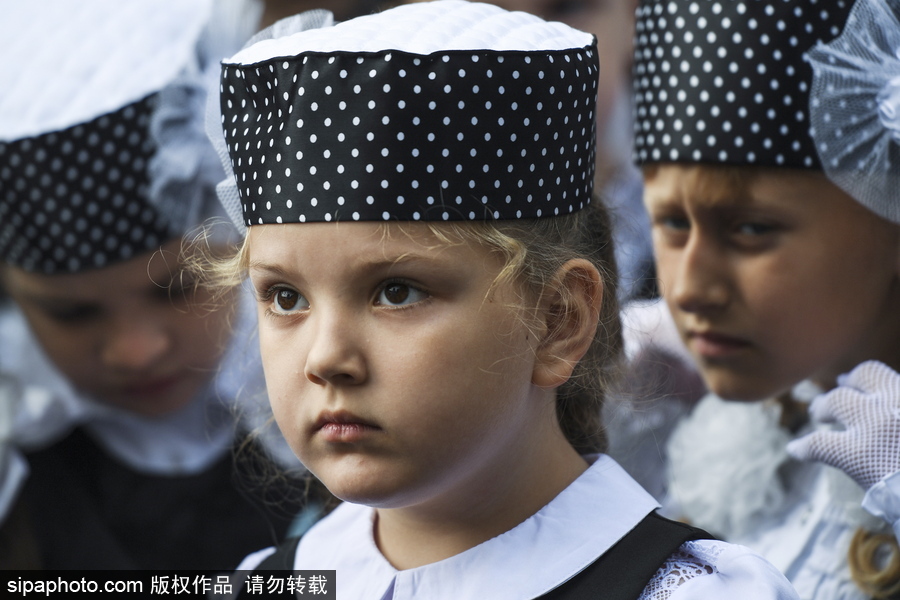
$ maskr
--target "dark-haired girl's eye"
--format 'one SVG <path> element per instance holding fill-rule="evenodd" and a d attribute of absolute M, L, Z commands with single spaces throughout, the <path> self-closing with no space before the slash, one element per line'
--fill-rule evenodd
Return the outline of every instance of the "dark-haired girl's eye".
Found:
<path fill-rule="evenodd" d="M 272 311 L 278 314 L 290 314 L 309 308 L 309 303 L 302 295 L 295 291 L 287 288 L 274 289 L 272 296 Z"/>
<path fill-rule="evenodd" d="M 382 288 L 376 299 L 377 304 L 385 306 L 404 306 L 420 302 L 428 297 L 427 293 L 417 288 L 405 283 L 399 282 L 390 282 Z"/>

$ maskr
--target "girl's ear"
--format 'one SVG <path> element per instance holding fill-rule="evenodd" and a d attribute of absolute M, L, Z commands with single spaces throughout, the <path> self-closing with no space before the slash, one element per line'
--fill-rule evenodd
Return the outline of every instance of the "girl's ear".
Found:
<path fill-rule="evenodd" d="M 545 288 L 538 317 L 543 328 L 543 337 L 537 348 L 536 360 L 531 382 L 540 387 L 550 389 L 558 387 L 568 380 L 578 362 L 586 353 L 594 339 L 599 320 L 603 289 L 602 277 L 597 268 L 586 259 L 572 259 L 560 267 L 554 278 Z"/>

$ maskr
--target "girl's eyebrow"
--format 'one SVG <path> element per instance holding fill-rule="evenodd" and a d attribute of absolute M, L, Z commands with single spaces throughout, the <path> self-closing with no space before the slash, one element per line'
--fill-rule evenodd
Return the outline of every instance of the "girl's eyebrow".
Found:
<path fill-rule="evenodd" d="M 416 262 L 443 262 L 440 258 L 433 256 L 428 256 L 407 252 L 403 252 L 393 256 L 387 254 L 380 257 L 370 258 L 371 257 L 362 258 L 354 262 L 354 269 L 365 271 L 373 270 L 381 268 L 389 268 L 393 266 Z M 251 261 L 248 266 L 248 270 L 263 272 L 279 277 L 286 277 L 290 274 L 288 270 L 279 265 L 271 264 L 261 261 Z"/>
<path fill-rule="evenodd" d="M 278 277 L 287 277 L 287 271 L 279 266 L 269 264 L 259 261 L 250 261 L 248 267 L 248 271 L 262 271 Z"/>

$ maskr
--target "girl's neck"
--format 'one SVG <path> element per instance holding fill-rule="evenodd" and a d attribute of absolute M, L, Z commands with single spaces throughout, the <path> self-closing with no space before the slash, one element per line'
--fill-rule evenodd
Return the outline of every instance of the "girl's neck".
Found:
<path fill-rule="evenodd" d="M 544 445 L 536 444 L 524 450 L 512 467 L 498 471 L 483 472 L 458 486 L 459 492 L 410 507 L 378 509 L 374 529 L 376 543 L 384 556 L 396 569 L 404 570 L 440 561 L 470 549 L 517 526 L 540 510 L 583 473 L 588 467 L 586 462 L 560 434 Z"/>

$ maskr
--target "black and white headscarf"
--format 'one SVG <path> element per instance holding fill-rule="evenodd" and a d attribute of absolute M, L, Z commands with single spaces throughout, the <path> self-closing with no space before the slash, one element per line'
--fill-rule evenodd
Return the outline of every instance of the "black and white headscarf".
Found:
<path fill-rule="evenodd" d="M 637 17 L 634 76 L 636 118 L 635 129 L 635 160 L 640 164 L 663 162 L 689 162 L 822 169 L 810 133 L 810 95 L 812 71 L 805 54 L 818 42 L 828 42 L 840 34 L 853 1 L 847 0 L 642 0 Z"/>
<path fill-rule="evenodd" d="M 36 0 L 7 6 L 0 22 L 0 50 L 6 59 L 0 63 L 3 92 L 0 96 L 0 259 L 28 271 L 50 274 L 69 273 L 103 267 L 158 248 L 162 242 L 180 235 L 199 222 L 215 205 L 214 185 L 223 174 L 205 135 L 204 122 L 206 87 L 198 44 L 211 18 L 212 0 L 78 0 Z"/>
<path fill-rule="evenodd" d="M 305 30 L 256 43 L 223 63 L 221 83 L 221 126 L 233 179 L 219 190 L 227 211 L 244 226 L 318 221 L 469 220 L 536 218 L 568 214 L 589 204 L 593 187 L 598 63 L 594 37 L 559 23 L 548 23 L 526 13 L 510 13 L 492 5 L 448 0 L 413 4 L 328 27 Z"/>

